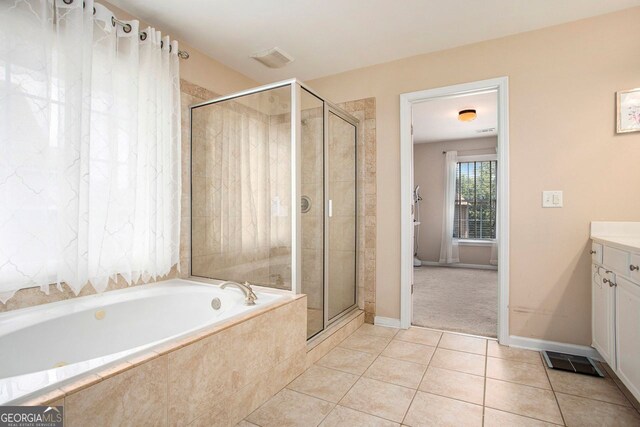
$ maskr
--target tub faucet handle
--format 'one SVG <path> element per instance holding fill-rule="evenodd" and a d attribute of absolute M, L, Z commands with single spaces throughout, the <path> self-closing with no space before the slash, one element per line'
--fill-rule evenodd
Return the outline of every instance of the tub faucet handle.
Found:
<path fill-rule="evenodd" d="M 251 305 L 255 304 L 255 300 L 259 299 L 258 298 L 256 294 L 254 292 L 251 285 L 248 281 L 245 281 L 244 284 L 246 287 L 248 292 L 247 299 L 252 301 L 254 303 Z"/>

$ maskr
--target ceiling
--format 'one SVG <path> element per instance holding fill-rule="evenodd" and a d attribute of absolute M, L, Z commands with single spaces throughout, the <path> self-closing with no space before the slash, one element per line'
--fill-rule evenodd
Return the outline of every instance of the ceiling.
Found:
<path fill-rule="evenodd" d="M 497 94 L 495 90 L 482 93 L 436 99 L 423 102 L 413 105 L 414 143 L 425 143 L 493 136 L 497 136 Z M 464 109 L 476 109 L 478 118 L 469 122 L 458 121 L 458 112 Z"/>
<path fill-rule="evenodd" d="M 436 51 L 580 19 L 640 5 L 640 0 L 424 0 L 188 0 L 108 0 L 113 4 L 132 14 L 169 32 L 171 36 L 183 40 L 230 67 L 262 83 L 293 77 L 306 80 L 415 55 Z M 253 53 L 277 46 L 293 56 L 296 61 L 280 69 L 269 69 L 249 57 Z"/>

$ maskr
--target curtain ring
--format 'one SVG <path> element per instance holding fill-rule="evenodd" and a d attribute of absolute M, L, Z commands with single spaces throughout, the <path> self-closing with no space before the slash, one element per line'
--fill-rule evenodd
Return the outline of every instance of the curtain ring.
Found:
<path fill-rule="evenodd" d="M 73 3 L 73 0 L 63 0 L 63 4 L 64 3 L 67 5 L 69 5 Z"/>
<path fill-rule="evenodd" d="M 96 9 L 97 8 L 93 7 L 93 15 L 97 14 L 96 13 Z"/>
<path fill-rule="evenodd" d="M 169 51 L 171 54 L 172 50 L 172 45 L 169 45 Z"/>
<path fill-rule="evenodd" d="M 161 50 L 163 47 L 163 40 L 161 40 Z"/>
<path fill-rule="evenodd" d="M 124 32 L 126 33 L 130 33 L 132 29 L 132 26 L 130 24 L 126 24 L 123 28 Z"/>
<path fill-rule="evenodd" d="M 143 31 L 139 35 L 141 41 L 142 41 L 146 40 L 147 36 L 147 33 Z"/>
<path fill-rule="evenodd" d="M 113 16 L 112 15 L 111 22 L 113 27 L 117 26 L 116 25 L 115 17 Z"/>

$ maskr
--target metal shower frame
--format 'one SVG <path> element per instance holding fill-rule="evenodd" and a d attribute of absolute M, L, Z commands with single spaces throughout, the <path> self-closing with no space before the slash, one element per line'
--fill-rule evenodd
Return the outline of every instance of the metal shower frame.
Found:
<path fill-rule="evenodd" d="M 190 123 L 192 123 L 194 109 L 209 105 L 287 86 L 291 86 L 291 191 L 292 201 L 300 201 L 302 196 L 301 180 L 302 174 L 301 146 L 302 142 L 301 127 L 301 102 L 302 90 L 306 91 L 323 102 L 323 120 L 324 186 L 323 190 L 324 198 L 323 245 L 324 266 L 323 277 L 323 313 L 324 317 L 323 330 L 328 326 L 358 307 L 359 290 L 358 259 L 359 248 L 358 229 L 358 159 L 357 154 L 358 148 L 359 120 L 322 96 L 304 83 L 295 78 L 292 78 L 219 97 L 189 106 Z M 329 166 L 328 155 L 328 123 L 329 113 L 332 113 L 355 127 L 355 163 L 356 167 L 355 186 L 355 266 L 355 285 L 354 304 L 335 316 L 329 318 L 328 302 L 329 278 L 329 242 L 328 217 L 329 195 L 327 188 Z M 302 249 L 301 204 L 291 202 L 291 293 L 302 294 Z M 192 178 L 193 160 L 191 155 L 190 172 Z M 192 153 L 192 135 L 190 131 L 190 148 Z M 194 190 L 191 179 L 191 194 Z"/>

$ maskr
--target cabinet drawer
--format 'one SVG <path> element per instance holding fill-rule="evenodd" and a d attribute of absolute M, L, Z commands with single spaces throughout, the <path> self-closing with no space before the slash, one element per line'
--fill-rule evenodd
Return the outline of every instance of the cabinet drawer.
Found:
<path fill-rule="evenodd" d="M 592 261 L 593 263 L 602 264 L 603 258 L 603 248 L 602 244 L 592 242 L 591 253 L 592 257 Z"/>
<path fill-rule="evenodd" d="M 630 277 L 635 281 L 639 283 L 640 283 L 640 254 L 631 254 L 630 257 L 630 266 L 629 264 Z"/>
<path fill-rule="evenodd" d="M 629 252 L 624 251 L 614 248 L 607 246 L 603 247 L 603 264 L 607 269 L 629 276 Z"/>

